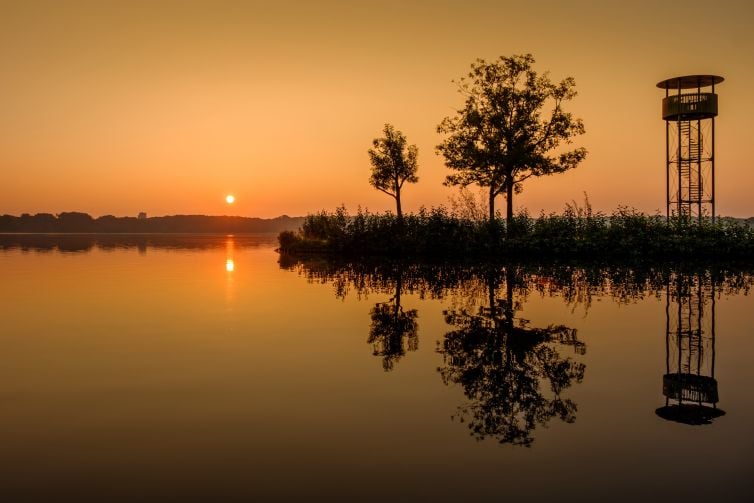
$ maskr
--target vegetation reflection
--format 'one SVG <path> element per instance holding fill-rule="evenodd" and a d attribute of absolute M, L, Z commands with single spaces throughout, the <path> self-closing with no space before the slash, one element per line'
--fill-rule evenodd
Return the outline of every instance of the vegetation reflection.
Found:
<path fill-rule="evenodd" d="M 368 341 L 386 371 L 393 370 L 402 357 L 418 348 L 418 311 L 404 309 L 400 300 L 407 294 L 441 300 L 449 306 L 443 313 L 444 321 L 452 328 L 438 339 L 437 353 L 443 358 L 437 370 L 446 386 L 459 386 L 466 399 L 452 417 L 468 426 L 471 435 L 478 440 L 493 439 L 505 444 L 532 446 L 536 429 L 556 419 L 569 423 L 576 420 L 578 405 L 566 395 L 569 388 L 585 379 L 586 364 L 579 358 L 586 353 L 586 346 L 578 337 L 577 330 L 557 322 L 540 326 L 521 316 L 529 296 L 556 297 L 573 308 L 589 310 L 594 297 L 603 297 L 623 305 L 647 298 L 667 299 L 667 367 L 663 380 L 666 406 L 656 410 L 659 417 L 700 425 L 721 414 L 719 408 L 703 416 L 688 416 L 702 405 L 716 409 L 716 380 L 714 394 L 690 396 L 689 389 L 705 375 L 714 381 L 714 296 L 748 294 L 754 278 L 749 267 L 704 265 L 646 266 L 639 264 L 602 265 L 525 263 L 511 264 L 468 264 L 347 261 L 335 261 L 319 256 L 294 256 L 282 253 L 279 266 L 294 271 L 311 282 L 332 284 L 335 296 L 342 298 L 354 293 L 360 297 L 372 294 L 391 295 L 388 301 L 375 303 L 369 313 L 371 320 Z"/>
<path fill-rule="evenodd" d="M 417 309 L 404 310 L 401 304 L 402 276 L 404 271 L 399 267 L 395 276 L 395 295 L 387 302 L 379 302 L 375 304 L 370 313 L 371 323 L 368 341 L 373 347 L 373 354 L 382 358 L 382 364 L 385 371 L 391 371 L 397 362 L 409 351 L 414 351 L 418 349 L 418 325 L 417 321 L 418 313 Z"/>
<path fill-rule="evenodd" d="M 574 382 L 582 382 L 586 366 L 560 354 L 557 346 L 571 345 L 578 354 L 585 354 L 586 347 L 577 337 L 576 330 L 562 325 L 551 325 L 544 327 L 532 327 L 529 320 L 514 316 L 521 306 L 514 301 L 514 283 L 525 289 L 526 285 L 512 267 L 505 268 L 505 298 L 498 299 L 496 290 L 499 280 L 495 271 L 487 275 L 488 301 L 474 312 L 465 309 L 445 311 L 445 320 L 456 329 L 447 333 L 438 351 L 443 355 L 443 366 L 438 369 L 445 384 L 460 384 L 469 402 L 460 406 L 454 418 L 467 423 L 472 436 L 480 440 L 491 436 L 502 443 L 530 446 L 533 441 L 532 430 L 556 417 L 568 423 L 575 421 L 577 406 L 572 400 L 562 398 L 562 392 Z"/>

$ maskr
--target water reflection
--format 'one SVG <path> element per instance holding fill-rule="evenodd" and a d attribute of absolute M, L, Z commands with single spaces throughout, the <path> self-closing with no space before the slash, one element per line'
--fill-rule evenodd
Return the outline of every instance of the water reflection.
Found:
<path fill-rule="evenodd" d="M 274 242 L 256 249 L 250 239 L 236 235 L 231 248 L 226 236 L 187 237 L 205 248 L 192 249 L 173 235 L 165 247 L 143 244 L 111 250 L 94 246 L 88 253 L 0 251 L 3 362 L 0 387 L 4 463 L 0 481 L 6 501 L 89 501 L 138 500 L 140 495 L 158 492 L 164 500 L 294 501 L 337 494 L 345 500 L 370 500 L 490 501 L 504 497 L 543 500 L 571 499 L 637 501 L 652 486 L 654 500 L 717 500 L 722 486 L 727 500 L 748 501 L 752 447 L 750 386 L 754 373 L 748 357 L 754 348 L 750 270 L 522 264 L 476 264 L 466 265 L 301 261 L 274 253 Z M 693 428 L 657 417 L 655 409 L 664 405 L 662 376 L 676 372 L 677 344 L 672 326 L 666 355 L 666 293 L 670 287 L 669 314 L 679 312 L 674 292 L 679 278 L 695 292 L 704 283 L 703 330 L 715 315 L 714 346 L 704 340 L 701 373 L 718 381 L 719 407 L 728 412 L 708 427 Z M 667 484 L 667 480 L 683 480 L 701 452 L 709 460 L 694 485 Z"/>
<path fill-rule="evenodd" d="M 103 250 L 128 249 L 134 248 L 144 255 L 149 248 L 181 250 L 207 250 L 228 248 L 228 240 L 232 241 L 232 247 L 249 248 L 267 247 L 276 244 L 276 234 L 254 234 L 230 236 L 206 234 L 0 234 L 0 250 L 16 250 L 40 252 L 49 252 L 54 251 L 70 253 L 87 252 L 97 249 Z"/>
<path fill-rule="evenodd" d="M 530 294 L 559 298 L 573 308 L 581 307 L 587 313 L 594 297 L 606 297 L 622 305 L 650 297 L 667 297 L 667 369 L 662 383 L 667 405 L 656 410 L 661 418 L 692 424 L 703 424 L 725 413 L 717 408 L 717 382 L 714 376 L 714 292 L 729 294 L 748 293 L 753 277 L 744 270 L 721 268 L 684 269 L 665 267 L 544 265 L 538 264 L 475 265 L 342 263 L 323 259 L 303 259 L 282 255 L 279 266 L 296 272 L 311 282 L 332 284 L 335 296 L 342 298 L 353 292 L 359 297 L 372 293 L 393 295 L 388 301 L 375 303 L 369 313 L 371 319 L 368 342 L 386 370 L 391 370 L 402 357 L 418 348 L 418 310 L 404 310 L 400 300 L 405 291 L 423 298 L 441 299 L 451 307 L 443 312 L 445 322 L 453 328 L 439 338 L 437 352 L 442 358 L 438 371 L 445 385 L 460 386 L 467 401 L 459 406 L 453 418 L 468 425 L 471 435 L 479 440 L 489 438 L 502 442 L 530 447 L 534 441 L 534 430 L 556 418 L 569 424 L 577 419 L 577 403 L 563 395 L 572 385 L 584 381 L 587 366 L 579 357 L 586 354 L 586 345 L 578 339 L 577 330 L 557 321 L 539 326 L 520 316 Z"/>
<path fill-rule="evenodd" d="M 345 297 L 350 291 L 361 297 L 371 293 L 393 294 L 389 301 L 376 303 L 369 313 L 371 320 L 368 341 L 386 371 L 391 370 L 405 354 L 418 348 L 417 309 L 404 310 L 401 304 L 402 291 L 407 291 L 423 298 L 447 299 L 453 308 L 444 311 L 445 322 L 455 328 L 443 336 L 437 351 L 443 359 L 438 371 L 444 384 L 460 387 L 468 401 L 460 406 L 453 418 L 467 424 L 472 436 L 478 439 L 493 438 L 502 443 L 530 446 L 534 440 L 533 432 L 538 425 L 544 425 L 554 418 L 570 423 L 576 419 L 576 403 L 563 396 L 564 390 L 584 379 L 585 364 L 560 352 L 569 349 L 576 356 L 585 355 L 586 345 L 578 339 L 576 330 L 558 323 L 538 327 L 519 315 L 530 293 L 562 297 L 569 305 L 587 305 L 595 291 L 606 291 L 605 275 L 576 268 L 554 268 L 511 266 L 453 266 L 433 264 L 376 264 L 354 263 L 340 264 L 320 259 L 297 260 L 283 255 L 280 261 L 281 267 L 294 270 L 312 282 L 331 283 L 337 297 Z M 644 291 L 638 288 L 615 289 L 622 298 L 630 297 L 629 291 Z"/>
<path fill-rule="evenodd" d="M 235 240 L 233 236 L 228 236 L 225 241 L 226 257 L 225 268 L 227 272 L 233 272 L 235 269 L 234 254 L 235 244 Z"/>
<path fill-rule="evenodd" d="M 695 425 L 711 424 L 712 420 L 726 413 L 717 407 L 718 399 L 718 384 L 715 378 L 715 284 L 702 274 L 677 274 L 668 282 L 666 306 L 666 369 L 663 379 L 663 394 L 665 398 L 665 406 L 658 408 L 655 413 L 664 419 L 686 424 Z"/>
<path fill-rule="evenodd" d="M 537 425 L 543 425 L 555 417 L 571 424 L 576 418 L 577 406 L 572 400 L 562 398 L 562 392 L 574 382 L 580 382 L 584 379 L 585 365 L 560 355 L 558 346 L 571 345 L 582 356 L 586 351 L 585 345 L 577 339 L 576 330 L 562 325 L 551 325 L 544 327 L 532 327 L 530 321 L 516 316 L 516 312 L 522 305 L 514 301 L 514 283 L 526 289 L 524 278 L 517 277 L 515 268 L 507 267 L 504 272 L 505 298 L 499 299 L 496 291 L 500 281 L 495 270 L 489 273 L 486 280 L 489 296 L 487 305 L 480 305 L 475 313 L 465 309 L 445 311 L 445 320 L 456 329 L 447 333 L 438 351 L 443 357 L 443 365 L 439 370 L 444 383 L 461 385 L 469 402 L 460 406 L 455 417 L 467 424 L 472 436 L 480 440 L 491 436 L 502 443 L 530 446 L 534 439 L 532 433 Z"/>
<path fill-rule="evenodd" d="M 229 303 L 233 302 L 235 297 L 234 278 L 235 264 L 234 253 L 236 244 L 234 236 L 228 236 L 225 241 L 225 253 L 226 259 L 225 263 L 226 277 L 226 301 Z"/>
<path fill-rule="evenodd" d="M 387 371 L 392 370 L 398 361 L 409 351 L 414 351 L 418 349 L 418 325 L 417 321 L 418 313 L 416 309 L 404 310 L 401 304 L 401 296 L 403 285 L 403 267 L 398 267 L 394 273 L 395 293 L 389 301 L 376 303 L 370 312 L 371 322 L 369 336 L 367 342 L 373 346 L 373 355 L 381 357 L 383 369 Z"/>

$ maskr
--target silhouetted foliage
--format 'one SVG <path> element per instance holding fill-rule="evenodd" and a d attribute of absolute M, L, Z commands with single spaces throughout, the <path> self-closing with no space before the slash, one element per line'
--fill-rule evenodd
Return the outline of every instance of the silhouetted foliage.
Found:
<path fill-rule="evenodd" d="M 534 219 L 525 213 L 517 214 L 509 224 L 518 228 L 514 236 L 504 236 L 505 222 L 495 219 L 492 223 L 457 217 L 441 207 L 406 215 L 401 223 L 391 214 L 375 214 L 361 210 L 350 216 L 342 206 L 332 213 L 324 212 L 307 216 L 299 232 L 285 234 L 280 241 L 281 250 L 293 253 L 314 252 L 350 257 L 480 258 L 499 260 L 527 257 L 591 260 L 624 260 L 661 262 L 671 260 L 715 261 L 733 259 L 751 262 L 754 257 L 754 229 L 733 219 L 703 220 L 701 224 L 695 222 L 668 220 L 664 217 L 645 215 L 628 208 L 620 208 L 610 215 L 593 213 L 587 201 L 586 206 L 568 205 L 562 214 L 543 214 Z"/>
<path fill-rule="evenodd" d="M 64 212 L 57 215 L 58 227 L 61 232 L 91 232 L 94 227 L 94 220 L 89 214 L 78 212 Z"/>
<path fill-rule="evenodd" d="M 351 217 L 342 207 L 331 213 L 324 211 L 306 217 L 299 233 L 285 236 L 285 247 L 281 241 L 281 249 L 290 252 L 322 252 L 348 255 L 401 256 L 462 256 L 479 253 L 479 247 L 492 250 L 487 233 L 487 224 L 454 218 L 443 207 L 430 210 L 421 209 L 417 214 L 404 215 L 402 221 L 392 214 L 375 214 L 362 210 Z"/>
<path fill-rule="evenodd" d="M 471 65 L 471 71 L 459 81 L 459 91 L 467 97 L 464 106 L 454 117 L 446 117 L 436 129 L 447 137 L 436 149 L 444 156 L 446 165 L 455 172 L 446 178 L 446 184 L 466 186 L 473 183 L 489 189 L 489 220 L 495 220 L 494 202 L 497 195 L 505 193 L 507 200 L 506 221 L 511 222 L 513 218 L 512 193 L 521 191 L 523 182 L 529 178 L 560 173 L 575 167 L 587 156 L 585 148 L 556 152 L 561 143 L 570 143 L 573 137 L 584 133 L 583 122 L 563 110 L 562 105 L 576 96 L 574 79 L 569 77 L 556 84 L 552 83 L 547 74 L 538 75 L 532 67 L 535 61 L 531 54 L 499 58 L 495 63 L 479 59 Z M 509 234 L 512 227 L 507 227 Z"/>
<path fill-rule="evenodd" d="M 418 182 L 417 171 L 417 158 L 418 150 L 416 145 L 408 145 L 405 135 L 390 124 L 385 124 L 383 129 L 384 137 L 373 139 L 373 147 L 368 152 L 372 166 L 372 171 L 369 183 L 377 189 L 394 198 L 396 203 L 396 212 L 399 222 L 403 216 L 401 204 L 401 190 L 405 182 L 414 183 Z"/>

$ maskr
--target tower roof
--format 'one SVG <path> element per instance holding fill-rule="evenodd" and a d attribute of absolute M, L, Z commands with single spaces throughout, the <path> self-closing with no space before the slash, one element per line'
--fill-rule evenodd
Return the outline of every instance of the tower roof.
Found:
<path fill-rule="evenodd" d="M 663 89 L 686 89 L 711 86 L 711 85 L 723 82 L 724 78 L 720 76 L 712 75 L 688 75 L 686 76 L 676 77 L 664 80 L 658 83 L 656 87 Z"/>

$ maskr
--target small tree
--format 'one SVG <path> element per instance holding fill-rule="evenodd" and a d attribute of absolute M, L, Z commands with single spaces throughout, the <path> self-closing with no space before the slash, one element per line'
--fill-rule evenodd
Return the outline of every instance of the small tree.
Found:
<path fill-rule="evenodd" d="M 402 221 L 401 196 L 401 190 L 405 182 L 414 183 L 418 182 L 417 171 L 417 155 L 418 151 L 416 145 L 407 145 L 406 137 L 399 131 L 389 124 L 385 124 L 383 131 L 385 137 L 373 139 L 373 147 L 368 152 L 372 166 L 372 172 L 370 180 L 370 184 L 379 190 L 389 195 L 395 199 L 398 219 Z"/>
<path fill-rule="evenodd" d="M 560 173 L 577 166 L 586 157 L 586 149 L 580 148 L 556 154 L 552 152 L 563 143 L 570 143 L 573 137 L 584 133 L 583 123 L 563 110 L 562 103 L 576 97 L 574 78 L 569 77 L 554 85 L 546 73 L 540 76 L 532 69 L 534 58 L 529 54 L 501 58 L 491 64 L 480 58 L 471 65 L 471 72 L 459 81 L 459 91 L 466 95 L 465 106 L 452 118 L 446 117 L 436 129 L 447 137 L 436 149 L 445 157 L 445 165 L 455 172 L 446 177 L 445 185 L 465 185 L 474 184 L 488 188 L 490 222 L 495 217 L 494 202 L 497 195 L 505 193 L 507 200 L 506 218 L 509 225 L 513 216 L 512 192 L 520 192 L 524 181 L 531 177 Z"/>

